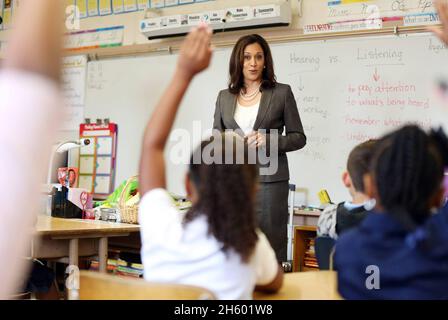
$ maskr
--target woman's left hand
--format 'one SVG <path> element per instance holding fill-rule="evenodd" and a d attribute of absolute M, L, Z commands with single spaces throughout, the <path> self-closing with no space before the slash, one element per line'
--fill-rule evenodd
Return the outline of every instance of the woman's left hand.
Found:
<path fill-rule="evenodd" d="M 249 147 L 264 147 L 266 144 L 266 135 L 258 132 L 252 132 L 247 136 L 248 142 Z"/>

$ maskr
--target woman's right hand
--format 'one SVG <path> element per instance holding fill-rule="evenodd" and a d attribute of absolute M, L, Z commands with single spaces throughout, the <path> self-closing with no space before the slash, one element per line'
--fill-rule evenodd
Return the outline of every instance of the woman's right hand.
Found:
<path fill-rule="evenodd" d="M 190 32 L 181 46 L 177 69 L 179 75 L 184 76 L 188 79 L 190 79 L 205 69 L 209 66 L 212 54 L 212 50 L 210 44 L 212 33 L 212 31 L 207 24 L 201 24 Z"/>

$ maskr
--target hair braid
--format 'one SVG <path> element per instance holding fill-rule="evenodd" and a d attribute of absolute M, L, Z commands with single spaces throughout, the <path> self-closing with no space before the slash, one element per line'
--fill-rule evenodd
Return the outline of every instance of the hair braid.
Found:
<path fill-rule="evenodd" d="M 372 166 L 380 200 L 383 207 L 403 224 L 405 228 L 411 230 L 423 222 L 429 216 L 429 202 L 432 196 L 439 188 L 443 175 L 443 163 L 439 145 L 421 129 L 416 126 L 409 125 L 382 138 L 379 142 L 372 162 Z M 446 146 L 448 151 L 448 142 Z"/>

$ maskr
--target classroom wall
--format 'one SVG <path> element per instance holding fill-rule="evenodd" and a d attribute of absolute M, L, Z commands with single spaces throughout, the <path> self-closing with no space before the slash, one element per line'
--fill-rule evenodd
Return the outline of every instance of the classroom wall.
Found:
<path fill-rule="evenodd" d="M 180 38 L 153 40 L 149 41 L 138 31 L 139 21 L 147 17 L 159 14 L 163 15 L 180 14 L 198 11 L 222 9 L 228 7 L 246 5 L 259 5 L 271 3 L 279 3 L 283 0 L 216 0 L 195 4 L 179 6 L 170 8 L 164 8 L 160 10 L 149 9 L 146 13 L 142 11 L 109 16 L 86 18 L 80 20 L 80 30 L 86 30 L 121 25 L 125 26 L 123 45 L 128 46 L 146 44 L 150 44 L 156 47 L 165 48 L 174 43 L 179 42 Z M 259 29 L 256 31 L 268 37 L 271 33 L 285 32 L 302 33 L 301 27 L 306 24 L 325 22 L 327 13 L 326 6 L 326 0 L 303 0 L 302 9 L 302 14 L 299 18 L 299 0 L 290 0 L 293 14 L 293 21 L 290 27 Z M 247 34 L 247 31 L 236 31 L 223 34 L 216 34 L 215 39 L 227 40 L 234 41 L 243 34 Z M 63 131 L 58 134 L 57 140 L 65 140 L 76 139 L 78 135 L 78 131 Z M 11 30 L 0 31 L 0 42 L 6 42 Z"/>
<path fill-rule="evenodd" d="M 249 5 L 257 5 L 283 2 L 279 0 L 216 0 L 207 2 L 162 9 L 159 13 L 151 9 L 146 12 L 125 13 L 118 15 L 113 15 L 102 17 L 87 18 L 80 21 L 81 30 L 86 30 L 121 25 L 125 26 L 124 38 L 123 43 L 124 47 L 131 47 L 134 45 L 142 45 L 149 44 L 151 48 L 158 47 L 164 49 L 172 45 L 180 42 L 183 38 L 174 38 L 148 41 L 139 31 L 139 21 L 147 17 L 159 14 L 166 15 L 180 14 L 208 10 L 215 10 L 234 6 Z M 283 35 L 287 36 L 303 34 L 303 30 L 304 25 L 326 23 L 328 14 L 327 5 L 327 0 L 290 0 L 293 16 L 292 24 L 288 27 L 284 27 L 257 29 L 256 32 L 261 34 L 266 37 L 278 35 Z M 251 31 L 245 30 L 243 31 L 238 31 L 219 33 L 214 36 L 214 40 L 222 41 L 230 44 L 242 35 Z M 56 141 L 69 140 L 78 138 L 78 130 L 74 131 L 61 131 L 55 138 Z M 10 31 L 0 31 L 0 41 L 6 41 Z M 72 155 L 72 164 L 77 164 L 77 154 L 75 150 Z M 109 62 L 114 63 L 119 60 L 114 59 Z"/>
<path fill-rule="evenodd" d="M 138 29 L 138 22 L 146 16 L 142 10 L 138 12 L 82 19 L 80 25 L 82 30 L 86 30 L 117 25 L 125 25 L 124 45 L 129 45 L 150 43 L 145 37 L 141 35 Z M 327 0 L 303 0 L 302 9 L 303 13 L 301 17 L 298 16 L 299 10 L 299 0 L 290 0 L 293 12 L 293 20 L 292 25 L 287 29 L 296 30 L 301 33 L 301 28 L 306 24 L 322 23 L 326 21 L 327 11 L 326 6 Z M 159 11 L 162 15 L 187 13 L 197 11 L 212 10 L 235 6 L 241 6 L 242 4 L 253 5 L 257 5 L 282 2 L 280 0 L 216 0 L 212 1 L 161 9 Z M 8 36 L 8 31 L 0 31 L 0 41 L 6 41 Z M 153 40 L 151 43 L 159 43 L 163 46 L 173 40 Z M 150 17 L 157 13 L 151 8 L 146 14 Z M 231 32 L 233 38 L 245 31 Z"/>
<path fill-rule="evenodd" d="M 157 47 L 163 48 L 180 41 L 176 38 L 170 39 L 153 40 L 149 41 L 138 31 L 139 21 L 147 17 L 160 14 L 165 15 L 188 13 L 197 11 L 212 10 L 220 9 L 234 6 L 249 5 L 258 5 L 283 2 L 280 0 L 216 0 L 212 1 L 169 8 L 165 8 L 158 10 L 151 9 L 146 12 L 141 11 L 137 12 L 81 19 L 80 22 L 80 30 L 86 30 L 121 25 L 125 26 L 123 45 L 128 46 L 146 44 L 150 44 Z M 327 12 L 326 8 L 327 0 L 302 0 L 302 14 L 299 18 L 299 0 L 291 0 L 293 18 L 291 27 L 259 29 L 256 31 L 268 37 L 272 33 L 284 31 L 302 33 L 303 24 L 320 23 L 325 21 Z M 78 131 L 60 131 L 54 141 L 63 141 L 77 139 L 79 134 Z M 224 34 L 219 34 L 214 38 L 234 41 L 243 34 L 247 33 L 247 31 L 235 31 Z M 11 30 L 2 30 L 0 33 L 0 43 L 4 43 L 0 48 L 0 60 L 5 41 L 6 43 Z M 78 155 L 76 150 L 72 152 L 71 160 L 72 164 L 76 164 Z"/>
<path fill-rule="evenodd" d="M 81 20 L 81 29 L 89 29 L 114 25 L 125 25 L 125 30 L 124 45 L 128 45 L 150 43 L 138 30 L 138 22 L 146 16 L 144 12 L 126 13 L 125 14 L 91 18 Z M 290 0 L 293 13 L 293 21 L 290 29 L 301 31 L 304 24 L 320 23 L 326 21 L 327 10 L 326 8 L 327 0 L 304 0 L 302 5 L 303 13 L 301 17 L 298 16 L 299 10 L 299 0 Z M 234 6 L 249 5 L 258 5 L 284 2 L 281 0 L 216 0 L 207 2 L 161 9 L 157 11 L 162 15 L 184 14 L 199 11 L 220 9 Z M 173 40 L 153 40 L 153 42 L 163 44 L 171 42 Z M 147 16 L 157 15 L 156 11 L 152 9 L 147 12 Z M 233 37 L 243 33 L 247 33 L 247 31 L 240 31 L 232 34 Z"/>

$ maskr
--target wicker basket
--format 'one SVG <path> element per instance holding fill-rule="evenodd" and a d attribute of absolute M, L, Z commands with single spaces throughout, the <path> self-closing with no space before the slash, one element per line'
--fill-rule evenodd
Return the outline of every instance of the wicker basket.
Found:
<path fill-rule="evenodd" d="M 119 203 L 118 203 L 120 211 L 121 218 L 121 222 L 123 223 L 138 224 L 138 208 L 139 208 L 138 204 L 132 205 L 126 205 L 126 196 L 131 182 L 135 181 L 139 178 L 137 176 L 133 176 L 127 180 L 126 184 L 121 193 L 119 199 Z"/>

